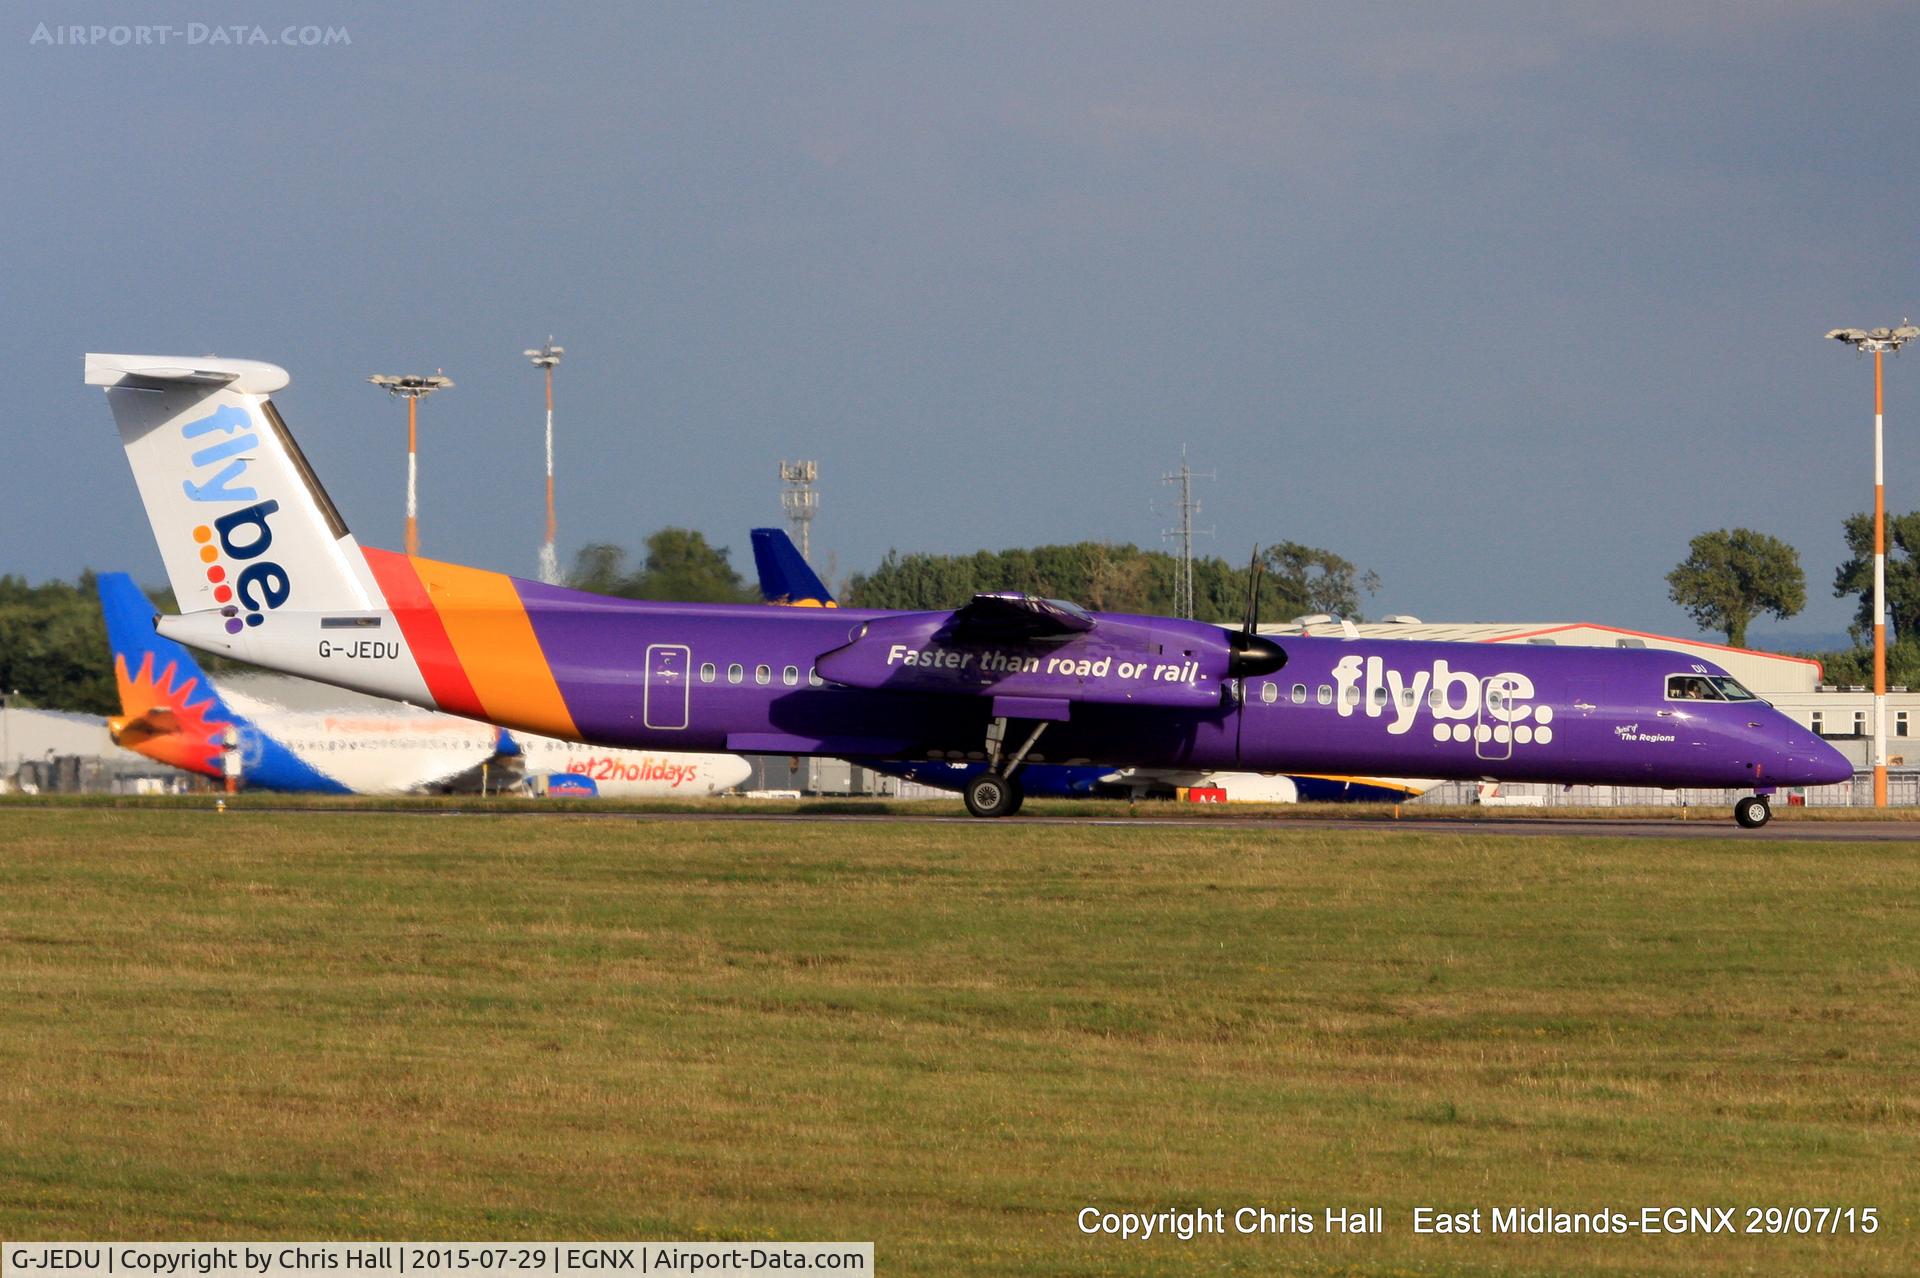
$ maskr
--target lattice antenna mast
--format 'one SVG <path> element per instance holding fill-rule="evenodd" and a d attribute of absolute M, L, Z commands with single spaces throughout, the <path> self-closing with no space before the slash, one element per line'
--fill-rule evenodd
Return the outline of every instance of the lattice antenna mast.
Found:
<path fill-rule="evenodd" d="M 791 461 L 779 462 L 779 476 L 782 483 L 781 504 L 790 527 L 790 533 L 797 545 L 803 560 L 810 560 L 810 526 L 819 508 L 819 494 L 815 486 L 818 476 L 818 462 L 813 460 Z"/>
<path fill-rule="evenodd" d="M 1192 470 L 1188 462 L 1186 446 L 1183 445 L 1180 469 L 1162 476 L 1162 483 L 1177 486 L 1178 495 L 1172 508 L 1179 521 L 1178 527 L 1162 531 L 1163 540 L 1177 539 L 1179 546 L 1179 563 L 1176 578 L 1175 614 L 1183 618 L 1192 619 L 1194 611 L 1193 580 L 1193 540 L 1196 535 L 1214 536 L 1213 528 L 1195 529 L 1194 518 L 1203 508 L 1193 494 L 1193 481 L 1197 479 L 1217 480 L 1215 472 L 1198 473 Z"/>

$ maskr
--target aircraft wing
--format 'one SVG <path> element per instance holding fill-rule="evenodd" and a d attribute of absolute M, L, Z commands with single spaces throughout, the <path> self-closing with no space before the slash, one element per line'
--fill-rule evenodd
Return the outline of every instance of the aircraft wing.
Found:
<path fill-rule="evenodd" d="M 1193 622 L 1107 615 L 1097 619 L 1071 603 L 1020 594 L 982 594 L 954 612 L 892 614 L 860 623 L 846 645 L 821 655 L 816 665 L 821 676 L 844 686 L 915 693 L 940 693 L 1033 701 L 1021 713 L 1028 718 L 1042 702 L 1062 719 L 1070 702 L 1192 708 L 1222 705 L 1233 679 L 1271 672 L 1285 663 L 1285 652 L 1268 640 Z"/>

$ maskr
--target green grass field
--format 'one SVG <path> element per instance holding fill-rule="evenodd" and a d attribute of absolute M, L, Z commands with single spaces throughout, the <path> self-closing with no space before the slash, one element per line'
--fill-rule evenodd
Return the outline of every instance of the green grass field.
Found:
<path fill-rule="evenodd" d="M 874 1238 L 883 1273 L 1914 1273 L 1920 1247 L 1920 845 L 1474 837 L 1223 822 L 1220 827 L 804 824 L 206 810 L 0 807 L 0 1238 Z M 1411 1210 L 1515 1204 L 1584 1210 L 1665 1205 L 1878 1207 L 1873 1237 L 1415 1237 Z M 1386 1234 L 1132 1243 L 1079 1234 L 1077 1211 L 1241 1206 L 1387 1208 Z"/>

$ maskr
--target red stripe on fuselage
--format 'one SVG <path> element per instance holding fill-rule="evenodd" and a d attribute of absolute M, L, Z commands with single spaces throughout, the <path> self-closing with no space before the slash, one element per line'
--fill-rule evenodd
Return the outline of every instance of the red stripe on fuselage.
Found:
<path fill-rule="evenodd" d="M 484 709 L 456 653 L 443 623 L 408 556 L 367 546 L 362 552 L 398 623 L 438 709 L 474 718 L 486 718 Z"/>

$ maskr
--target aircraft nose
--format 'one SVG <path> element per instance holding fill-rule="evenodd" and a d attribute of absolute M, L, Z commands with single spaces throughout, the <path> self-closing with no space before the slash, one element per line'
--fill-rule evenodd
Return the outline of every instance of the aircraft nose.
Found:
<path fill-rule="evenodd" d="M 1851 780 L 1854 774 L 1853 764 L 1843 753 L 1828 743 L 1802 730 L 1785 742 L 1784 775 L 1793 778 L 1785 784 L 1804 785 L 1834 784 Z"/>

